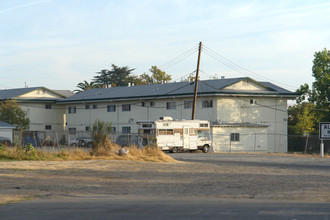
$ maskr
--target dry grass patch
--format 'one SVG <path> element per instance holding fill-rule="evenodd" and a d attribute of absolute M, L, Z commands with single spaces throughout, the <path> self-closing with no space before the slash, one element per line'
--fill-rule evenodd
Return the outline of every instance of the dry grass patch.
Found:
<path fill-rule="evenodd" d="M 0 160 L 26 160 L 49 161 L 63 161 L 86 160 L 104 159 L 107 160 L 127 160 L 138 161 L 161 162 L 175 162 L 176 160 L 167 155 L 156 147 L 152 147 L 138 148 L 134 146 L 127 148 L 123 148 L 115 144 L 108 142 L 103 144 L 100 144 L 90 150 L 82 149 L 78 148 L 70 149 L 64 149 L 60 151 L 54 152 L 56 151 L 50 152 L 39 150 L 31 146 L 27 146 L 23 147 L 20 146 L 16 147 L 0 146 Z"/>

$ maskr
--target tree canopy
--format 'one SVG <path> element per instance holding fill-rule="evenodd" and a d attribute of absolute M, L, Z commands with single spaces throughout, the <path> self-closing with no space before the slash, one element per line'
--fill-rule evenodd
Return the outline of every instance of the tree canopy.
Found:
<path fill-rule="evenodd" d="M 96 73 L 91 82 L 85 81 L 77 84 L 77 90 L 74 90 L 76 93 L 90 89 L 95 88 L 103 88 L 119 86 L 126 86 L 130 84 L 138 85 L 151 84 L 160 84 L 164 82 L 170 81 L 172 77 L 164 71 L 163 71 L 156 66 L 152 66 L 150 70 L 151 75 L 144 73 L 139 76 L 133 74 L 134 68 L 129 68 L 128 66 L 120 67 L 112 64 L 110 70 L 106 69 L 101 70 L 101 71 Z"/>
<path fill-rule="evenodd" d="M 319 122 L 330 122 L 330 51 L 326 49 L 322 50 L 324 51 L 315 52 L 314 57 L 312 70 L 312 74 L 315 80 L 312 84 L 312 89 L 310 89 L 310 86 L 306 83 L 302 86 L 296 91 L 302 95 L 296 99 L 297 104 L 295 106 L 289 107 L 288 111 L 289 115 L 289 119 L 288 123 L 289 129 L 289 134 L 304 134 L 317 133 L 318 131 Z"/>
<path fill-rule="evenodd" d="M 29 127 L 30 120 L 26 117 L 26 113 L 19 107 L 15 100 L 11 100 L 7 99 L 6 101 L 0 103 L 0 120 L 16 126 L 19 128 L 26 129 L 30 128 Z"/>
<path fill-rule="evenodd" d="M 325 49 L 322 51 L 316 52 L 314 55 L 313 66 L 312 70 L 315 80 L 313 83 L 313 87 L 311 101 L 313 101 L 319 109 L 320 108 L 329 109 L 330 97 L 330 50 Z M 329 116 L 327 119 L 330 120 Z"/>
<path fill-rule="evenodd" d="M 133 73 L 131 72 L 135 69 L 131 69 L 127 66 L 121 67 L 115 66 L 117 65 L 112 64 L 112 69 L 110 70 L 105 69 L 100 72 L 96 73 L 99 74 L 94 77 L 94 82 L 105 87 L 114 86 L 127 86 L 131 78 L 130 75 Z"/>
<path fill-rule="evenodd" d="M 73 91 L 76 93 L 77 93 L 87 90 L 94 88 L 101 88 L 101 86 L 92 81 L 91 83 L 90 81 L 90 83 L 85 80 L 83 81 L 85 82 L 81 82 L 77 84 L 77 88 L 79 88 Z"/>

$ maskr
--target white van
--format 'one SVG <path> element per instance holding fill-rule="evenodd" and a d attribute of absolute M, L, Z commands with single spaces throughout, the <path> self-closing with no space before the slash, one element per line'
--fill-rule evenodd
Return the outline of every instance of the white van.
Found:
<path fill-rule="evenodd" d="M 201 150 L 206 154 L 209 150 L 211 145 L 210 136 L 210 125 L 209 121 L 205 120 L 174 120 L 170 117 L 162 117 L 158 120 L 154 121 L 138 121 L 137 123 L 139 126 L 139 134 L 143 139 L 143 145 L 152 144 L 156 144 L 161 150 L 173 152 L 190 150 L 191 151 L 197 150 Z"/>

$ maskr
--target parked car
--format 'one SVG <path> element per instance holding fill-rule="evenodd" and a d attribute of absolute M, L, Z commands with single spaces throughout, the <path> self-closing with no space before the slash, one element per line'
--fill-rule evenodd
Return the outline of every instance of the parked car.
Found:
<path fill-rule="evenodd" d="M 9 145 L 11 145 L 11 140 L 9 138 L 5 137 L 0 137 L 0 144 Z"/>
<path fill-rule="evenodd" d="M 70 146 L 77 147 L 77 146 L 82 147 L 86 147 L 90 148 L 93 147 L 93 139 L 89 138 L 80 137 L 76 137 L 70 140 Z"/>
<path fill-rule="evenodd" d="M 115 143 L 123 147 L 129 147 L 134 145 L 140 148 L 144 147 L 143 146 L 142 142 L 143 140 L 143 138 L 135 134 L 121 134 L 123 135 L 119 135 L 116 140 Z"/>

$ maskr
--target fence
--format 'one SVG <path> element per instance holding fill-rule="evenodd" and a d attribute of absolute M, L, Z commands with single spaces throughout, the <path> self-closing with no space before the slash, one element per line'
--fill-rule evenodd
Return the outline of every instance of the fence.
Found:
<path fill-rule="evenodd" d="M 297 152 L 316 153 L 320 153 L 320 148 L 321 140 L 320 140 L 318 135 L 301 136 L 299 135 L 288 135 L 288 151 L 291 152 Z M 330 140 L 324 140 L 324 152 L 330 154 Z"/>
<path fill-rule="evenodd" d="M 64 146 L 68 146 L 77 147 L 75 146 L 84 147 L 91 147 L 93 143 L 93 139 L 92 132 L 88 131 L 74 131 L 76 132 L 68 131 L 65 132 L 61 131 L 31 131 L 20 133 L 22 132 L 15 131 L 13 135 L 13 144 L 18 145 L 26 145 L 31 144 L 35 147 L 48 146 L 53 146 L 57 147 Z M 144 134 L 143 138 L 136 133 L 121 133 L 117 132 L 115 133 L 111 133 L 107 135 L 108 140 L 114 143 L 124 146 L 128 146 L 135 145 L 141 147 L 149 143 L 151 143 L 152 137 Z"/>
<path fill-rule="evenodd" d="M 265 152 L 295 152 L 320 153 L 320 142 L 318 135 L 303 136 L 295 135 L 272 134 L 258 133 L 254 133 L 250 134 L 239 134 L 239 136 L 224 134 L 211 135 L 213 151 L 218 152 Z M 34 146 L 84 146 L 93 141 L 92 136 L 92 132 L 84 131 L 78 131 L 74 132 L 66 131 L 67 132 L 59 131 L 31 131 L 23 133 L 14 132 L 13 141 L 14 144 L 21 144 L 26 145 L 30 143 Z M 111 141 L 125 146 L 130 145 L 144 146 L 145 145 L 152 142 L 153 136 L 149 137 L 146 133 L 142 138 L 136 133 L 118 133 L 110 133 L 108 137 Z M 330 140 L 324 140 L 324 152 L 330 154 Z"/>
<path fill-rule="evenodd" d="M 274 152 L 278 153 L 285 152 L 292 152 L 315 153 L 320 153 L 320 145 L 321 141 L 317 135 L 304 136 L 292 135 L 278 134 L 256 133 L 243 134 L 241 133 L 234 133 L 230 134 L 212 134 L 212 146 L 214 152 Z M 324 153 L 330 153 L 330 140 L 324 140 Z"/>

